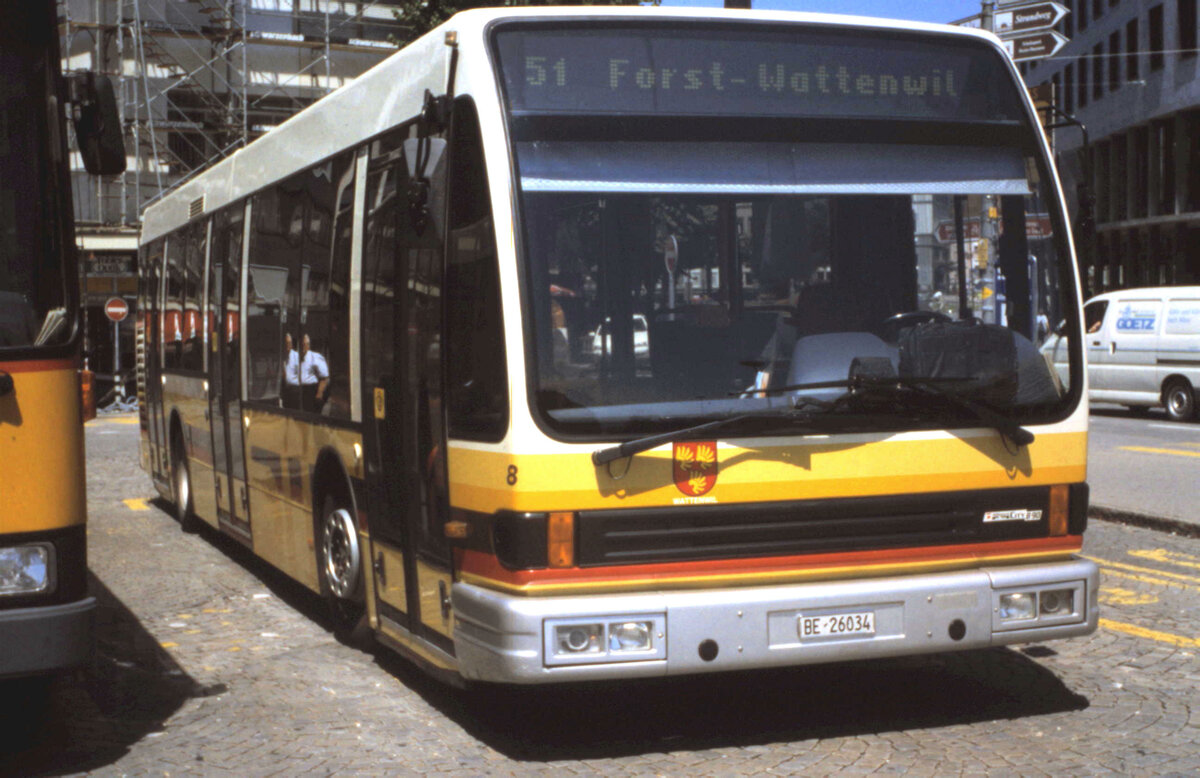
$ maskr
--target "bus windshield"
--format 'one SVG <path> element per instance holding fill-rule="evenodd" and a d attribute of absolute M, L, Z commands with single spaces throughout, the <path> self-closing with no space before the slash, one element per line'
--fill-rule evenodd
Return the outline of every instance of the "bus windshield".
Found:
<path fill-rule="evenodd" d="M 1054 374 L 1039 348 L 1050 327 L 1076 306 L 1061 208 L 1036 135 L 1003 57 L 982 43 L 922 38 L 920 46 L 899 34 L 704 26 L 663 29 L 582 26 L 555 30 L 513 24 L 495 33 L 517 170 L 526 295 L 530 305 L 533 410 L 550 429 L 568 435 L 631 435 L 766 409 L 797 407 L 864 425 L 863 404 L 846 402 L 847 386 L 809 387 L 861 375 L 927 379 L 1021 423 L 1053 420 L 1068 410 L 1070 377 Z M 889 429 L 972 424 L 961 403 L 905 403 L 891 395 L 870 405 L 869 426 Z"/>
<path fill-rule="evenodd" d="M 15 24 L 0 27 L 0 350 L 55 345 L 64 342 L 71 333 L 64 274 L 63 225 L 57 215 L 59 177 L 51 156 L 59 154 L 56 110 L 61 110 L 53 99 L 52 76 L 58 66 L 46 37 L 32 32 L 25 25 Z"/>

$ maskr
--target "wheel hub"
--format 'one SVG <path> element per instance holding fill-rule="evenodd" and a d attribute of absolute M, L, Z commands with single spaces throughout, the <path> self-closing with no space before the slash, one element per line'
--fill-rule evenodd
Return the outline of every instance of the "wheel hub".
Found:
<path fill-rule="evenodd" d="M 347 598 L 352 595 L 356 587 L 361 564 L 361 557 L 357 534 L 353 520 L 348 511 L 344 509 L 338 509 L 327 515 L 323 525 L 322 542 L 322 559 L 327 581 L 332 593 L 339 598 Z"/>

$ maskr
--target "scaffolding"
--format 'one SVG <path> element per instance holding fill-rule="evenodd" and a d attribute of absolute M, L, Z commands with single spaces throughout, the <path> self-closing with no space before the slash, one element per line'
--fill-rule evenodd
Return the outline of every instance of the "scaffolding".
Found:
<path fill-rule="evenodd" d="M 394 12 L 398 0 L 347 2 L 343 0 L 58 0 L 65 71 L 94 70 L 114 78 L 125 130 L 130 169 L 119 178 L 101 180 L 75 176 L 76 222 L 98 228 L 130 228 L 136 226 L 142 210 L 172 188 L 235 151 L 392 53 L 407 31 Z"/>

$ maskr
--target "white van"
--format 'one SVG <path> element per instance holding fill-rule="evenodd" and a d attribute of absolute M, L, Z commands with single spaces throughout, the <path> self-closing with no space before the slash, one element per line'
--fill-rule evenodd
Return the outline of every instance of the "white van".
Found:
<path fill-rule="evenodd" d="M 1197 389 L 1200 385 L 1200 286 L 1129 289 L 1102 294 L 1087 301 L 1084 307 L 1084 324 L 1090 401 L 1121 403 L 1131 408 L 1164 407 L 1171 418 L 1180 421 L 1195 418 L 1197 408 Z M 1061 373 L 1067 365 L 1065 340 L 1052 335 L 1042 349 L 1052 352 L 1055 366 Z"/>

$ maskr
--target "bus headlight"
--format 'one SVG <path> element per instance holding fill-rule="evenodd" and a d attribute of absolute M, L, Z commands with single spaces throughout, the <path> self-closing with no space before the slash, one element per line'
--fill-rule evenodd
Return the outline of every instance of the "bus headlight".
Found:
<path fill-rule="evenodd" d="M 545 661 L 547 665 L 576 665 L 581 664 L 666 659 L 666 614 L 628 615 L 548 620 L 545 624 Z"/>
<path fill-rule="evenodd" d="M 1072 613 L 1074 609 L 1073 589 L 1064 589 L 1062 590 L 1048 590 L 1040 593 L 1040 612 L 1044 615 L 1059 615 Z"/>
<path fill-rule="evenodd" d="M 1002 594 L 999 599 L 999 613 L 1001 621 L 1009 621 L 1033 619 L 1036 615 L 1035 602 L 1035 594 L 1026 592 Z"/>
<path fill-rule="evenodd" d="M 0 548 L 0 595 L 10 595 L 33 594 L 44 592 L 52 588 L 53 582 L 52 578 L 53 546 L 43 543 Z"/>

